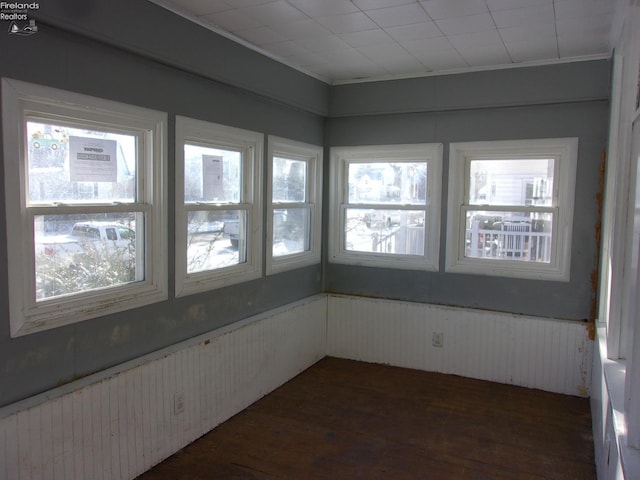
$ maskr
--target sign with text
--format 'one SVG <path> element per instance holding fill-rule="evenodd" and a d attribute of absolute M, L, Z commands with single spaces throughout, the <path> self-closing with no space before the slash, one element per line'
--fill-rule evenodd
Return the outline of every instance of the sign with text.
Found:
<path fill-rule="evenodd" d="M 70 168 L 70 181 L 87 182 L 117 182 L 117 141 L 110 140 L 72 136 L 69 138 Z"/>
<path fill-rule="evenodd" d="M 202 157 L 203 185 L 203 198 L 205 201 L 216 200 L 222 200 L 223 192 L 223 160 L 222 156 L 207 155 L 203 153 Z"/>

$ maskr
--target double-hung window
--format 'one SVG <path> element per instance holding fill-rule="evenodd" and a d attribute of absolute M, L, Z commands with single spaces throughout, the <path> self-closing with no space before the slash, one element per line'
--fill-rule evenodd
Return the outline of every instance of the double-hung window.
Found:
<path fill-rule="evenodd" d="M 438 258 L 440 207 L 440 193 L 442 150 L 442 144 L 409 144 L 401 145 L 347 147 L 335 147 L 331 149 L 332 187 L 333 208 L 331 214 L 332 235 L 329 247 L 330 262 L 407 269 L 438 270 Z"/>
<path fill-rule="evenodd" d="M 311 145 L 269 135 L 268 146 L 269 169 L 268 194 L 267 247 L 270 252 L 267 256 L 267 273 L 269 274 L 320 262 L 321 222 L 320 207 L 322 168 L 322 147 Z"/>
<path fill-rule="evenodd" d="M 162 202 L 166 191 L 166 114 L 159 112 L 9 79 L 2 79 L 3 132 L 9 272 L 10 323 L 12 336 L 23 335 L 167 299 L 166 258 L 166 205 Z"/>
<path fill-rule="evenodd" d="M 450 145 L 448 239 L 447 246 L 447 271 L 502 276 L 569 281 L 570 271 L 571 241 L 578 142 L 576 138 L 455 143 Z"/>
<path fill-rule="evenodd" d="M 261 200 L 262 184 L 263 134 L 179 116 L 176 120 L 176 296 L 186 295 L 261 277 L 262 204 Z"/>

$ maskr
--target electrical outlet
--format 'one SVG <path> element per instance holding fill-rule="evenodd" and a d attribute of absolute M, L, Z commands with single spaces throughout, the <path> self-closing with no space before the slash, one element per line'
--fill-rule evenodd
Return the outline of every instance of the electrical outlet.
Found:
<path fill-rule="evenodd" d="M 176 415 L 180 414 L 184 412 L 185 405 L 184 404 L 184 393 L 180 392 L 174 394 L 174 415 Z"/>
<path fill-rule="evenodd" d="M 443 338 L 444 334 L 441 332 L 433 332 L 432 337 L 432 343 L 433 347 L 443 348 Z"/>

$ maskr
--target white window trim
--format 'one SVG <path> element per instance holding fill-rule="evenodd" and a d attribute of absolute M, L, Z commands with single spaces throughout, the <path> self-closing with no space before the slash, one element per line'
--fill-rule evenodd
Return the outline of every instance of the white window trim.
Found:
<path fill-rule="evenodd" d="M 448 272 L 533 279 L 565 281 L 570 281 L 571 246 L 578 145 L 578 138 L 547 139 L 500 141 L 450 143 L 449 168 L 448 220 L 447 235 L 446 268 Z M 511 156 L 526 156 L 535 157 L 548 156 L 556 158 L 552 206 L 558 209 L 554 216 L 551 260 L 550 264 L 527 262 L 468 258 L 464 257 L 465 237 L 465 185 L 469 158 L 505 158 Z"/>
<path fill-rule="evenodd" d="M 442 152 L 443 147 L 441 143 L 425 143 L 417 144 L 379 145 L 336 147 L 331 147 L 331 178 L 330 195 L 331 201 L 330 220 L 329 261 L 333 263 L 413 270 L 438 271 L 439 265 L 440 214 L 442 167 Z M 376 161 L 387 162 L 420 161 L 428 161 L 427 185 L 428 199 L 424 209 L 426 214 L 425 237 L 425 255 L 410 255 L 361 252 L 349 251 L 344 248 L 345 243 L 344 226 L 344 212 L 347 205 L 348 196 L 346 179 L 348 162 Z M 396 205 L 391 204 L 389 208 L 395 209 Z M 348 206 L 358 206 L 356 203 Z"/>
<path fill-rule="evenodd" d="M 267 252 L 266 271 L 267 275 L 319 263 L 321 259 L 321 204 L 323 149 L 322 147 L 274 136 L 268 136 L 268 161 L 267 202 L 268 207 L 267 228 Z M 310 215 L 309 250 L 288 255 L 273 257 L 273 212 L 275 208 L 302 207 L 309 209 Z M 306 189 L 306 202 L 289 202 L 273 204 L 273 156 L 278 156 L 307 162 Z"/>
<path fill-rule="evenodd" d="M 264 134 L 181 116 L 176 116 L 176 158 L 175 181 L 176 196 L 175 200 L 176 218 L 175 232 L 176 244 L 175 264 L 176 268 L 175 296 L 179 297 L 256 279 L 262 277 L 262 170 L 264 146 Z M 219 148 L 243 151 L 242 180 L 243 197 L 240 203 L 220 204 L 227 209 L 240 209 L 247 211 L 247 221 L 248 239 L 246 257 L 246 262 L 228 267 L 187 274 L 187 207 L 184 201 L 184 144 L 189 142 Z"/>
<path fill-rule="evenodd" d="M 11 79 L 2 78 L 2 89 L 4 156 L 7 224 L 12 230 L 7 234 L 10 329 L 13 338 L 161 301 L 168 298 L 166 254 L 167 250 L 166 229 L 167 206 L 164 200 L 167 188 L 166 168 L 167 164 L 167 115 L 161 112 Z M 58 297 L 35 303 L 35 263 L 33 243 L 33 228 L 26 203 L 27 174 L 26 169 L 26 112 L 54 119 L 58 116 L 88 123 L 115 125 L 140 132 L 147 141 L 139 164 L 144 178 L 144 186 L 140 202 L 145 205 L 146 217 L 144 238 L 147 243 L 145 251 L 145 280 L 63 297 Z"/>

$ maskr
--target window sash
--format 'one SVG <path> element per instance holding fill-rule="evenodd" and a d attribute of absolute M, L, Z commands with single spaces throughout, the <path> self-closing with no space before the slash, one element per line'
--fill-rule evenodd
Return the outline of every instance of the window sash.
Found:
<path fill-rule="evenodd" d="M 438 251 L 439 247 L 439 210 L 442 144 L 405 144 L 401 145 L 364 146 L 360 147 L 333 147 L 332 152 L 332 196 L 335 202 L 331 214 L 331 224 L 334 229 L 329 245 L 329 261 L 338 263 L 418 270 L 428 270 L 437 271 L 439 267 Z M 426 164 L 425 191 L 424 200 L 413 201 L 400 193 L 400 200 L 381 201 L 349 201 L 349 170 L 351 165 L 363 163 L 372 164 L 408 164 L 415 163 Z M 370 248 L 366 247 L 369 251 L 352 250 L 347 244 L 347 212 L 351 209 L 356 210 L 393 211 L 422 213 L 424 219 L 423 232 L 418 243 L 408 240 L 408 245 L 405 250 L 404 241 L 394 245 L 392 240 L 382 248 L 373 236 Z M 393 232 L 372 232 L 390 236 Z M 389 253 L 389 248 L 397 251 L 410 253 Z M 407 238 L 415 233 L 401 232 Z M 416 248 L 421 253 L 415 254 Z"/>
<path fill-rule="evenodd" d="M 463 204 L 482 206 L 487 204 L 473 204 L 469 202 L 471 186 L 471 163 L 474 161 L 495 161 L 508 160 L 521 161 L 543 159 L 552 159 L 554 164 L 553 180 L 551 200 L 551 207 L 555 207 L 558 205 L 559 191 L 560 163 L 560 158 L 557 154 L 545 155 L 524 155 L 520 153 L 516 155 L 512 154 L 504 154 L 499 153 L 492 155 L 480 155 L 476 154 L 465 156 L 464 163 L 464 191 Z M 520 206 L 518 205 L 509 205 L 509 209 Z M 493 207 L 499 204 L 492 204 Z"/>
<path fill-rule="evenodd" d="M 175 294 L 179 297 L 257 278 L 261 275 L 261 246 L 262 232 L 261 203 L 263 134 L 180 116 L 176 116 L 176 172 L 175 176 L 176 200 L 176 244 L 175 267 L 176 275 Z M 245 236 L 238 241 L 238 262 L 227 266 L 190 270 L 188 254 L 189 242 L 188 222 L 189 214 L 196 211 L 213 212 L 236 211 L 243 212 L 246 222 Z M 185 145 L 192 145 L 201 147 L 240 153 L 239 178 L 239 199 L 231 201 L 226 200 L 186 201 L 185 192 L 186 161 Z"/>
<path fill-rule="evenodd" d="M 321 261 L 321 219 L 322 151 L 322 147 L 275 136 L 268 136 L 268 156 L 267 229 L 267 247 L 266 270 L 267 275 L 315 264 Z M 301 198 L 287 199 L 278 193 L 275 178 L 275 164 L 277 158 L 294 162 L 304 162 L 304 191 Z M 301 210 L 308 213 L 304 216 L 303 226 L 305 238 L 288 238 L 294 245 L 293 250 L 277 251 L 280 244 L 280 227 L 274 220 L 278 210 L 294 211 Z M 301 239 L 303 247 L 301 251 L 295 247 Z M 282 180 L 286 186 L 288 180 L 285 176 Z"/>
<path fill-rule="evenodd" d="M 166 139 L 167 117 L 165 113 L 39 85 L 2 78 L 2 101 L 4 156 L 21 161 L 5 162 L 5 178 L 7 221 L 13 228 L 13 234 L 8 239 L 8 271 L 13 280 L 9 287 L 10 334 L 14 337 L 49 329 L 153 303 L 167 298 L 166 260 L 166 229 L 163 224 L 166 214 L 166 205 L 163 201 L 163 194 L 166 190 Z M 51 214 L 107 212 L 118 211 L 145 212 L 144 280 L 57 297 L 45 302 L 35 302 L 35 243 L 34 220 L 38 214 Z M 131 203 L 102 202 L 80 202 L 58 203 L 29 201 L 29 167 L 27 125 L 28 120 L 56 125 L 66 125 L 135 136 L 137 140 L 136 201 Z"/>
<path fill-rule="evenodd" d="M 286 203 L 274 205 L 271 211 L 270 221 L 272 226 L 271 231 L 271 253 L 273 258 L 277 261 L 283 261 L 283 259 L 294 259 L 304 258 L 312 253 L 314 232 L 313 221 L 315 214 L 315 205 L 308 203 Z M 294 212 L 299 211 L 303 213 L 302 217 L 303 221 L 302 228 L 302 248 L 298 250 L 276 253 L 276 244 L 283 238 L 288 237 L 288 230 L 282 231 L 282 227 L 278 225 L 275 219 L 278 211 L 287 211 L 287 215 L 292 211 Z M 289 236 L 289 239 L 295 242 L 296 238 L 291 239 Z"/>
<path fill-rule="evenodd" d="M 355 258 L 367 259 L 373 257 L 394 261 L 399 258 L 423 259 L 428 253 L 430 208 L 409 208 L 405 205 L 403 209 L 389 208 L 361 208 L 361 206 L 342 205 L 340 210 L 343 225 L 348 226 L 347 214 L 348 210 L 361 210 L 366 213 L 375 210 L 387 211 L 396 210 L 403 212 L 421 214 L 424 221 L 422 225 L 423 234 L 417 237 L 409 233 L 408 229 L 411 225 L 393 225 L 388 228 L 384 225 L 376 223 L 367 227 L 368 231 L 366 235 L 361 236 L 360 243 L 364 245 L 371 245 L 371 249 L 348 248 L 348 236 L 346 227 L 341 230 L 340 244 L 343 251 Z M 401 244 L 400 249 L 406 249 L 410 252 L 391 253 L 388 248 L 397 241 L 398 237 L 402 237 L 404 241 Z"/>
<path fill-rule="evenodd" d="M 454 143 L 450 144 L 449 181 L 448 236 L 446 260 L 446 270 L 451 272 L 510 277 L 568 281 L 570 277 L 570 256 L 578 138 L 558 138 L 508 141 L 491 141 Z M 479 258 L 465 255 L 467 237 L 466 226 L 467 215 L 469 211 L 539 213 L 552 215 L 550 257 L 550 262 L 527 261 L 503 259 Z M 551 206 L 534 205 L 474 204 L 470 203 L 470 162 L 474 160 L 498 160 L 502 159 L 528 160 L 533 159 L 553 159 L 553 181 Z"/>
<path fill-rule="evenodd" d="M 423 157 L 419 158 L 406 158 L 404 155 L 397 158 L 371 158 L 366 160 L 360 159 L 344 159 L 343 164 L 344 171 L 342 176 L 345 180 L 343 187 L 342 199 L 346 204 L 353 205 L 412 205 L 418 207 L 429 204 L 431 193 L 429 190 L 432 184 L 430 177 L 431 173 L 429 170 L 431 160 Z M 425 197 L 424 201 L 410 201 L 413 199 L 402 198 L 396 201 L 391 200 L 382 202 L 378 201 L 367 202 L 361 201 L 351 201 L 351 196 L 349 180 L 351 165 L 368 165 L 399 165 L 424 164 L 426 168 L 425 181 Z"/>

